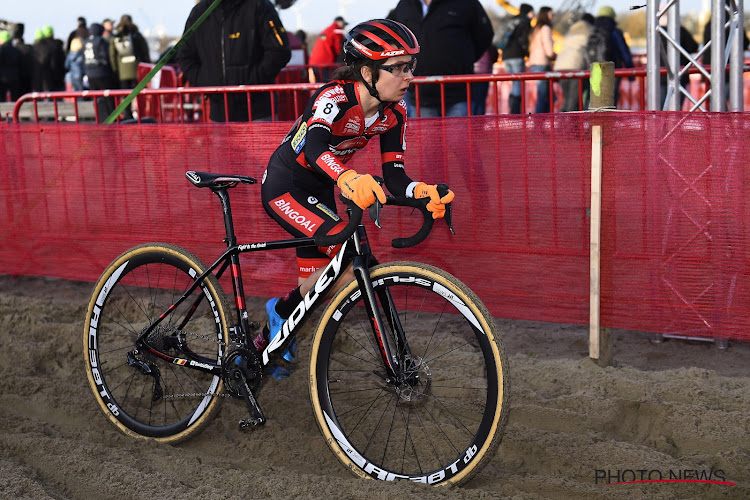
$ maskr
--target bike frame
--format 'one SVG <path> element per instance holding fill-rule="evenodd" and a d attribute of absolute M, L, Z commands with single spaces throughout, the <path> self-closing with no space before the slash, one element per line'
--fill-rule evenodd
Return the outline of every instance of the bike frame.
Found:
<path fill-rule="evenodd" d="M 387 380 L 394 381 L 399 378 L 403 357 L 410 355 L 403 331 L 390 292 L 386 289 L 376 295 L 369 277 L 369 262 L 377 262 L 372 256 L 364 225 L 360 223 L 353 235 L 343 242 L 339 251 L 325 268 L 319 278 L 283 325 L 280 335 L 270 341 L 262 353 L 256 350 L 250 337 L 250 328 L 241 271 L 239 254 L 316 245 L 313 237 L 237 244 L 228 192 L 229 187 L 211 187 L 220 199 L 223 207 L 227 249 L 204 272 L 197 276 L 185 292 L 165 311 L 144 330 L 136 341 L 136 346 L 149 352 L 173 364 L 221 376 L 223 369 L 222 364 L 188 352 L 189 359 L 171 356 L 149 345 L 147 337 L 162 321 L 169 311 L 179 306 L 204 282 L 207 276 L 219 268 L 216 274 L 218 279 L 229 267 L 231 274 L 238 323 L 231 327 L 237 338 L 248 351 L 260 357 L 263 366 L 270 364 L 273 352 L 279 352 L 301 328 L 309 316 L 326 298 L 328 292 L 332 290 L 348 266 L 352 264 L 357 282 L 364 295 L 364 301 L 376 343 L 379 347 L 386 372 Z M 394 334 L 394 342 L 398 358 L 393 357 L 389 343 L 384 334 L 385 330 L 378 303 L 378 298 Z M 206 295 L 200 294 L 195 303 L 188 311 L 184 321 L 178 329 L 189 321 L 191 315 Z"/>

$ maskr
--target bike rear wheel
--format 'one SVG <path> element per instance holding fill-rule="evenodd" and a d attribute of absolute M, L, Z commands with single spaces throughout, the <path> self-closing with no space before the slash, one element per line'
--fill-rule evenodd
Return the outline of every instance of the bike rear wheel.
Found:
<path fill-rule="evenodd" d="M 431 266 L 410 262 L 393 262 L 371 268 L 371 281 L 378 297 L 387 338 L 394 358 L 394 324 L 401 323 L 410 354 L 404 364 L 410 363 L 412 376 L 408 381 L 387 381 L 380 352 L 356 280 L 349 284 L 332 300 L 324 312 L 314 336 L 310 363 L 311 397 L 317 422 L 334 454 L 356 475 L 383 480 L 408 480 L 433 484 L 462 484 L 468 481 L 490 460 L 499 444 L 508 415 L 509 395 L 508 362 L 493 319 L 476 295 L 452 275 Z M 388 318 L 386 291 L 391 295 L 396 312 Z"/>
<path fill-rule="evenodd" d="M 130 249 L 117 258 L 104 272 L 96 284 L 87 311 L 83 335 L 85 365 L 90 386 L 100 407 L 116 427 L 131 436 L 173 443 L 181 441 L 199 432 L 218 411 L 223 387 L 221 377 L 190 368 L 188 358 L 215 363 L 223 357 L 229 326 L 227 319 L 228 306 L 217 279 L 211 274 L 179 307 L 169 310 L 164 319 L 149 336 L 149 343 L 161 351 L 185 361 L 171 363 L 155 354 L 135 350 L 135 341 L 148 325 L 174 303 L 206 267 L 195 255 L 177 246 L 161 243 L 150 243 Z"/>

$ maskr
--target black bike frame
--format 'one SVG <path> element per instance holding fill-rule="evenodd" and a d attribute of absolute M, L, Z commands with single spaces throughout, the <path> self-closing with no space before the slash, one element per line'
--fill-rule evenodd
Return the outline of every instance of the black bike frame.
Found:
<path fill-rule="evenodd" d="M 263 365 L 268 365 L 271 360 L 271 354 L 285 346 L 292 337 L 299 331 L 311 312 L 324 301 L 329 291 L 333 288 L 349 265 L 353 263 L 353 270 L 364 299 L 376 342 L 380 350 L 387 376 L 391 381 L 398 378 L 404 356 L 410 355 L 403 331 L 391 296 L 387 289 L 377 294 L 393 333 L 398 362 L 394 366 L 392 353 L 386 335 L 376 296 L 369 275 L 369 263 L 373 258 L 364 225 L 360 223 L 353 235 L 343 242 L 339 251 L 325 268 L 316 282 L 283 325 L 280 334 L 270 342 L 262 352 L 256 351 L 249 334 L 251 330 L 248 318 L 239 255 L 245 253 L 316 245 L 312 237 L 241 244 L 237 244 L 227 187 L 211 188 L 220 199 L 223 207 L 227 248 L 220 257 L 195 279 L 187 290 L 165 311 L 146 328 L 136 341 L 136 346 L 160 357 L 170 363 L 220 376 L 222 372 L 221 364 L 195 354 L 187 353 L 191 359 L 185 359 L 171 356 L 149 345 L 147 337 L 169 312 L 186 300 L 204 281 L 208 275 L 221 266 L 216 275 L 218 279 L 229 266 L 231 274 L 237 314 L 237 324 L 232 327 L 246 349 L 258 355 Z M 189 309 L 181 326 L 185 325 L 205 295 L 201 294 Z"/>

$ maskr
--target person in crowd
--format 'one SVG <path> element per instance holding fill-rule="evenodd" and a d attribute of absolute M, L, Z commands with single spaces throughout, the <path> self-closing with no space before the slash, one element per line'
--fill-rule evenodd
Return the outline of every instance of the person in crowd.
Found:
<path fill-rule="evenodd" d="M 41 28 L 41 38 L 34 45 L 34 55 L 38 71 L 38 90 L 45 92 L 52 91 L 61 91 L 65 89 L 64 76 L 65 78 L 65 55 L 62 41 L 58 39 L 54 38 L 54 31 L 51 26 L 47 25 Z"/>
<path fill-rule="evenodd" d="M 117 74 L 120 89 L 134 89 L 137 85 L 137 69 L 139 62 L 150 63 L 150 56 L 148 44 L 129 14 L 124 14 L 116 27 L 116 32 L 109 43 L 109 59 L 112 70 Z M 127 107 L 124 112 L 124 118 L 129 120 L 133 117 L 131 108 Z"/>
<path fill-rule="evenodd" d="M 105 90 L 118 88 L 118 83 L 109 61 L 109 43 L 104 37 L 104 26 L 97 23 L 92 23 L 89 29 L 90 35 L 84 42 L 84 72 L 87 77 L 89 90 Z M 113 97 L 99 97 L 97 101 L 97 119 L 100 123 L 106 120 L 115 109 Z"/>
<path fill-rule="evenodd" d="M 591 14 L 586 13 L 571 25 L 563 40 L 562 48 L 555 61 L 553 69 L 560 72 L 585 70 L 589 69 L 587 62 L 586 49 L 588 39 L 593 26 L 594 18 Z M 563 95 L 562 112 L 577 111 L 582 109 L 579 102 L 579 91 L 584 103 L 588 101 L 587 96 L 589 89 L 588 77 L 583 79 L 561 79 L 560 83 Z"/>
<path fill-rule="evenodd" d="M 23 66 L 23 57 L 20 51 L 13 46 L 11 32 L 4 30 L 0 32 L 0 102 L 11 102 L 15 101 L 22 95 L 21 90 L 24 67 Z"/>
<path fill-rule="evenodd" d="M 320 70 L 322 81 L 328 81 L 333 70 L 333 66 L 336 62 L 340 62 L 341 58 L 344 40 L 345 28 L 347 24 L 342 16 L 337 16 L 334 20 L 332 24 L 319 33 L 313 46 L 309 59 L 309 65 L 319 65 L 323 66 Z"/>
<path fill-rule="evenodd" d="M 589 60 L 589 65 L 594 62 L 610 61 L 614 63 L 616 68 L 634 68 L 631 52 L 622 31 L 617 27 L 615 10 L 610 6 L 605 5 L 600 8 L 594 22 L 594 26 L 590 34 L 587 46 L 587 56 Z M 619 99 L 620 78 L 615 78 L 614 97 L 616 106 Z M 596 52 L 601 53 L 595 56 Z M 601 54 L 606 52 L 606 56 Z"/>
<path fill-rule="evenodd" d="M 70 83 L 73 90 L 76 91 L 80 91 L 84 90 L 84 61 L 83 44 L 82 39 L 76 37 L 71 42 L 70 47 L 65 60 L 66 77 Z"/>
<path fill-rule="evenodd" d="M 486 103 L 489 86 L 489 82 L 472 82 L 471 87 L 472 106 L 471 115 L 484 115 L 486 112 Z M 474 74 L 492 74 L 494 64 L 498 58 L 498 50 L 491 44 L 479 59 L 474 64 Z"/>
<path fill-rule="evenodd" d="M 494 34 L 492 26 L 484 8 L 478 0 L 400 0 L 394 10 L 392 19 L 405 25 L 417 36 L 423 47 L 419 60 L 417 76 L 454 75 L 472 74 L 474 62 L 478 60 L 490 45 Z M 466 116 L 468 112 L 466 84 L 462 83 L 444 85 L 445 116 Z M 419 89 L 419 116 L 426 117 L 441 116 L 442 112 L 441 86 L 436 84 L 421 85 Z M 416 101 L 416 92 L 409 92 L 406 99 L 410 115 L 417 116 Z"/>
<path fill-rule="evenodd" d="M 540 8 L 536 17 L 536 21 L 529 38 L 529 64 L 531 72 L 549 72 L 552 68 L 552 63 L 556 60 L 556 55 L 554 51 L 554 43 L 552 35 L 552 28 L 554 13 L 551 7 L 545 6 Z M 535 109 L 535 113 L 550 113 L 550 80 L 542 79 L 537 81 L 537 99 Z"/>
<path fill-rule="evenodd" d="M 387 188 L 393 195 L 431 199 L 427 207 L 436 219 L 445 216 L 445 205 L 455 197 L 451 191 L 440 197 L 435 185 L 413 181 L 406 173 L 403 162 L 406 119 L 406 106 L 403 98 L 414 76 L 413 72 L 421 46 L 413 33 L 403 24 L 388 19 L 376 19 L 358 24 L 347 35 L 343 50 L 345 66 L 335 69 L 332 81 L 322 86 L 311 98 L 304 112 L 270 158 L 261 189 L 263 206 L 270 217 L 296 238 L 338 233 L 346 224 L 337 214 L 334 185 L 340 187 L 341 194 L 365 210 L 377 200 L 385 201 L 385 192 L 371 175 L 359 173 L 348 165 L 355 153 L 365 147 L 369 139 L 378 134 L 382 161 L 382 174 Z M 301 301 L 339 249 L 340 245 L 328 248 L 304 247 L 296 249 L 299 272 L 298 286 L 282 298 L 271 299 L 266 305 L 268 325 L 255 340 L 256 347 L 262 349 L 278 335 L 284 321 Z M 296 343 L 281 355 L 289 362 L 295 359 Z M 272 373 L 277 378 L 288 376 L 289 371 L 278 365 Z M 354 278 L 351 266 L 340 279 L 343 284 Z M 289 218 L 288 206 L 295 207 L 295 217 Z"/>
<path fill-rule="evenodd" d="M 522 3 L 516 16 L 517 22 L 506 47 L 502 53 L 502 61 L 504 66 L 505 72 L 509 74 L 522 73 L 526 71 L 526 66 L 525 59 L 529 54 L 529 36 L 531 32 L 531 20 L 534 16 L 534 10 L 532 6 L 526 3 Z M 522 93 L 522 86 L 520 81 L 513 81 L 511 87 L 509 98 L 509 106 L 511 114 L 521 114 Z"/>
<path fill-rule="evenodd" d="M 308 52 L 307 34 L 304 30 L 300 29 L 294 33 L 296 36 L 300 41 L 305 52 Z"/>
<path fill-rule="evenodd" d="M 78 17 L 77 22 L 77 26 L 69 35 L 65 47 L 66 54 L 71 51 L 71 46 L 73 38 L 78 38 L 81 40 L 85 40 L 89 36 L 89 32 L 86 19 L 83 17 Z"/>
<path fill-rule="evenodd" d="M 270 84 L 291 58 L 291 51 L 287 35 L 276 10 L 268 0 L 224 0 L 204 21 L 191 36 L 185 40 L 179 51 L 178 62 L 185 80 L 194 86 L 221 86 Z M 249 119 L 247 97 L 245 93 L 232 93 L 227 95 L 228 116 L 225 116 L 225 102 L 223 93 L 209 95 L 210 109 L 210 120 L 215 121 L 245 121 Z M 269 93 L 252 92 L 250 98 L 252 120 L 269 120 L 271 116 L 271 102 Z M 186 32 L 214 1 L 202 0 L 192 9 L 185 26 Z"/>
<path fill-rule="evenodd" d="M 21 84 L 21 95 L 36 90 L 34 86 L 35 60 L 32 46 L 25 43 L 24 39 L 25 25 L 22 23 L 16 23 L 11 30 L 13 46 L 21 52 L 23 63 L 23 70 Z"/>
<path fill-rule="evenodd" d="M 102 36 L 108 43 L 111 39 L 113 34 L 114 28 L 114 21 L 106 17 L 101 24 L 104 30 Z"/>

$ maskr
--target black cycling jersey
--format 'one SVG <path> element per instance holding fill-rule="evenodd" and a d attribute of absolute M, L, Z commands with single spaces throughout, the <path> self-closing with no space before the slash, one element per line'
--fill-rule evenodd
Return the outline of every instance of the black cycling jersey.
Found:
<path fill-rule="evenodd" d="M 403 100 L 385 106 L 381 115 L 367 119 L 359 102 L 356 82 L 333 81 L 320 88 L 311 99 L 305 111 L 297 121 L 272 156 L 263 178 L 262 199 L 266 212 L 286 230 L 295 237 L 337 233 L 345 224 L 336 213 L 334 185 L 340 174 L 349 169 L 344 165 L 376 135 L 380 136 L 383 177 L 387 188 L 393 195 L 404 196 L 412 180 L 405 174 L 403 162 L 406 106 Z M 301 277 L 305 277 L 335 254 L 338 248 L 301 247 L 297 249 L 297 253 Z"/>
<path fill-rule="evenodd" d="M 385 106 L 382 116 L 376 116 L 371 124 L 366 119 L 357 94 L 356 82 L 334 81 L 321 87 L 311 99 L 302 116 L 298 119 L 277 150 L 279 160 L 291 166 L 295 164 L 336 181 L 339 175 L 348 169 L 345 165 L 355 153 L 364 147 L 373 136 L 380 136 L 382 167 L 386 186 L 392 194 L 402 196 L 412 181 L 404 172 L 403 156 L 405 147 L 404 140 L 406 120 L 406 106 L 403 100 Z"/>

